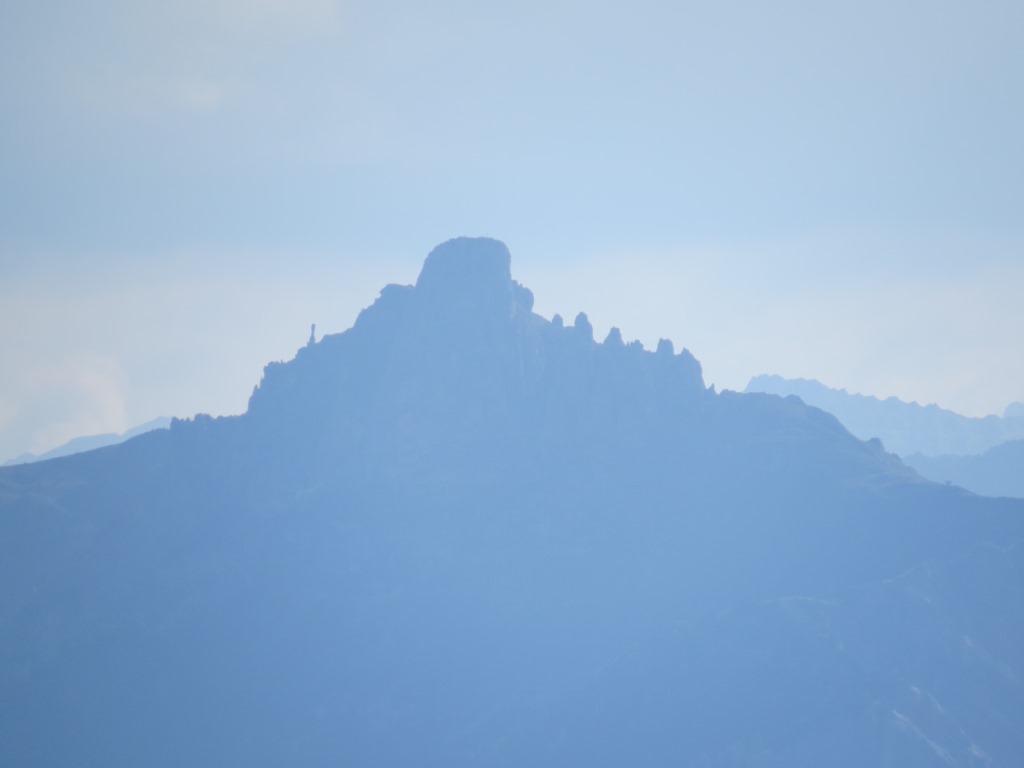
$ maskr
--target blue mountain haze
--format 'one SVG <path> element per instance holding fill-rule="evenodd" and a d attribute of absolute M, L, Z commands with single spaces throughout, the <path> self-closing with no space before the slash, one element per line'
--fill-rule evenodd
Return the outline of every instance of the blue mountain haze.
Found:
<path fill-rule="evenodd" d="M 788 379 L 773 374 L 752 377 L 746 388 L 746 392 L 763 392 L 785 396 L 796 395 L 806 403 L 832 413 L 855 435 L 863 439 L 879 438 L 888 449 L 904 457 L 917 453 L 927 456 L 979 454 L 1007 440 L 1024 439 L 1024 405 L 1016 402 L 1008 406 L 1003 416 L 967 417 L 932 404 L 923 406 L 915 402 L 907 403 L 895 397 L 880 399 L 828 387 L 812 379 Z"/>
<path fill-rule="evenodd" d="M 709 390 L 694 356 L 665 339 L 651 352 L 613 332 L 600 344 L 583 312 L 569 325 L 534 314 L 532 292 L 512 279 L 508 249 L 495 240 L 458 238 L 432 250 L 415 285 L 388 285 L 348 330 L 307 344 L 288 362 L 268 364 L 243 416 L 216 418 L 200 415 L 99 450 L 0 470 L 0 764 L 61 766 L 302 765 L 587 766 L 1015 766 L 1024 752 L 1024 686 L 1024 583 L 1021 579 L 1024 501 L 983 498 L 923 479 L 875 441 L 859 441 L 831 415 L 791 397 Z"/>

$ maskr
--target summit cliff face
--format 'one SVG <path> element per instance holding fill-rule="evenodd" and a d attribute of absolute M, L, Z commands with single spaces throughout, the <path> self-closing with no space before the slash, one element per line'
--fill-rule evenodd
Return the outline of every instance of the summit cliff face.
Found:
<path fill-rule="evenodd" d="M 432 250 L 415 286 L 388 285 L 350 329 L 301 348 L 291 362 L 269 364 L 243 416 L 217 419 L 201 416 L 102 450 L 0 471 L 0 761 L 5 765 L 345 765 L 546 766 L 699 765 L 710 766 L 1017 765 L 1023 752 L 1024 584 L 1020 578 L 1024 503 L 983 498 L 924 481 L 876 443 L 853 438 L 834 418 L 793 398 L 716 392 L 705 387 L 697 360 L 665 339 L 651 352 L 613 330 L 600 344 L 582 312 L 570 325 L 532 313 L 532 293 L 512 279 L 508 249 L 495 240 L 459 238 Z"/>

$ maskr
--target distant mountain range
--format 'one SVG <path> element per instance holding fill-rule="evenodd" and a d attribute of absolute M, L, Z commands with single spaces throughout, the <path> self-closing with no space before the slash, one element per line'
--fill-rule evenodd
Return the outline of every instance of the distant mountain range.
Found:
<path fill-rule="evenodd" d="M 532 293 L 512 279 L 506 246 L 494 240 L 459 238 L 432 250 L 415 285 L 388 285 L 348 330 L 303 347 L 290 362 L 269 364 L 242 417 L 184 419 L 122 443 L 63 458 L 0 469 L 0 764 L 16 766 L 586 766 L 1017 766 L 1024 751 L 1024 501 L 986 498 L 924 480 L 876 442 L 854 438 L 834 417 L 797 399 L 709 390 L 695 357 L 664 339 L 653 352 L 613 331 L 599 344 L 583 312 L 570 324 L 534 314 Z"/>
<path fill-rule="evenodd" d="M 926 456 L 978 454 L 1009 440 L 1024 439 L 1024 403 L 1014 403 L 1007 407 L 1003 417 L 989 416 L 982 418 L 966 417 L 933 404 L 922 406 L 915 402 L 908 403 L 895 397 L 882 399 L 828 387 L 813 379 L 788 379 L 774 375 L 760 375 L 751 379 L 744 391 L 776 394 L 782 396 L 796 395 L 805 402 L 835 415 L 851 433 L 862 439 L 879 438 L 887 449 L 903 457 L 918 454 Z"/>
<path fill-rule="evenodd" d="M 904 462 L 918 471 L 922 476 L 941 482 L 950 482 L 975 492 L 992 496 L 1009 496 L 1024 498 L 1024 440 L 1012 440 L 996 446 L 981 454 L 972 456 L 956 456 L 952 455 L 933 457 L 916 454 L 903 458 Z"/>
<path fill-rule="evenodd" d="M 40 454 L 25 453 L 4 462 L 1 466 L 7 466 L 51 459 L 91 450 L 119 443 L 141 434 L 157 429 L 164 429 L 170 426 L 171 418 L 159 417 L 121 433 L 107 433 L 96 435 L 76 437 L 60 446 Z"/>
<path fill-rule="evenodd" d="M 937 482 L 951 482 L 979 494 L 1024 498 L 1024 452 L 1021 447 L 1024 436 L 1024 403 L 1010 403 L 1002 417 L 969 418 L 934 405 L 923 406 L 902 401 L 894 397 L 884 399 L 849 393 L 844 389 L 829 388 L 818 381 L 763 375 L 752 378 L 745 391 L 798 397 L 804 402 L 833 414 L 855 435 L 863 439 L 877 438 L 923 476 Z"/>

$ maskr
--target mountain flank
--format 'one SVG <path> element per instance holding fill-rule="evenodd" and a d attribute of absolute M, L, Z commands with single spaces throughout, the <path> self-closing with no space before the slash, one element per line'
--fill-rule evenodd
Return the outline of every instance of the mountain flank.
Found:
<path fill-rule="evenodd" d="M 904 402 L 894 397 L 883 400 L 826 387 L 815 380 L 787 379 L 777 376 L 756 376 L 747 385 L 746 392 L 768 392 L 785 396 L 799 396 L 804 402 L 834 414 L 852 433 L 863 439 L 877 438 L 923 476 L 937 482 L 951 482 L 982 495 L 1024 497 L 1024 455 L 1020 447 L 1024 433 L 1024 403 L 1010 403 L 1002 417 L 969 418 L 933 405 L 925 406 Z"/>
<path fill-rule="evenodd" d="M 176 419 L 169 428 L 90 452 L 0 470 L 0 764 L 57 766 L 372 765 L 1015 766 L 1024 752 L 1024 582 L 1024 502 L 983 498 L 923 479 L 875 441 L 857 440 L 832 416 L 793 397 L 715 391 L 705 386 L 698 360 L 666 339 L 653 352 L 613 331 L 600 343 L 583 312 L 570 324 L 534 314 L 532 293 L 511 278 L 511 257 L 502 242 L 460 237 L 432 250 L 415 285 L 388 285 L 348 330 L 307 344 L 289 362 L 269 364 L 241 417 Z"/>
<path fill-rule="evenodd" d="M 1024 405 L 1015 402 L 1008 406 L 1003 416 L 967 417 L 932 404 L 923 406 L 915 402 L 908 403 L 895 397 L 883 399 L 848 392 L 844 389 L 830 388 L 813 379 L 789 379 L 774 375 L 760 375 L 752 378 L 744 391 L 798 396 L 806 403 L 833 414 L 855 435 L 862 439 L 879 438 L 887 449 L 905 457 L 915 454 L 927 456 L 979 454 L 1005 441 L 1024 438 Z"/>
<path fill-rule="evenodd" d="M 916 454 L 903 458 L 904 462 L 925 477 L 941 482 L 949 482 L 984 495 L 1024 498 L 1024 440 L 1011 440 L 996 446 L 981 454 L 964 456 L 949 455 L 933 457 Z"/>
<path fill-rule="evenodd" d="M 40 454 L 25 453 L 4 462 L 1 466 L 6 466 L 50 459 L 96 449 L 121 442 L 154 429 L 164 429 L 169 427 L 171 419 L 166 417 L 159 417 L 121 433 L 108 433 L 77 437 L 55 448 Z"/>

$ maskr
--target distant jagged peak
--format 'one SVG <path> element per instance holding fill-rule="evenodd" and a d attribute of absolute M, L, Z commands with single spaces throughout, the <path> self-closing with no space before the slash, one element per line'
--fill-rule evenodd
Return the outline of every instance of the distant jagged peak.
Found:
<path fill-rule="evenodd" d="M 583 359 L 589 353 L 607 360 L 599 365 L 608 372 L 619 368 L 663 378 L 681 391 L 693 393 L 706 391 L 700 364 L 685 347 L 676 356 L 672 342 L 663 339 L 659 344 L 656 364 L 650 365 L 656 353 L 646 351 L 639 340 L 626 343 L 619 328 L 613 326 L 604 342 L 598 345 L 590 319 L 581 310 L 570 325 L 557 313 L 548 321 L 533 312 L 533 293 L 511 277 L 511 255 L 504 243 L 495 239 L 460 237 L 445 242 L 431 250 L 414 285 L 387 284 L 372 305 L 360 311 L 352 329 L 316 339 L 315 327 L 311 328 L 310 342 L 296 353 L 295 363 L 270 363 L 249 402 L 249 413 L 291 413 L 309 403 L 333 400 L 342 383 L 383 376 L 373 386 L 382 392 L 387 391 L 386 377 L 398 377 L 404 387 L 421 375 L 438 382 L 456 372 L 461 387 L 469 387 L 474 380 L 489 387 L 495 382 L 539 381 L 550 366 L 579 366 L 565 375 L 576 376 L 589 369 Z"/>
<path fill-rule="evenodd" d="M 619 327 L 612 326 L 604 342 L 604 345 L 615 348 L 620 348 L 625 346 Z"/>

